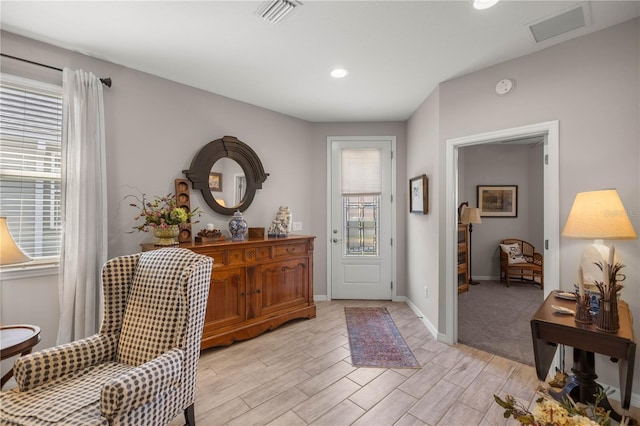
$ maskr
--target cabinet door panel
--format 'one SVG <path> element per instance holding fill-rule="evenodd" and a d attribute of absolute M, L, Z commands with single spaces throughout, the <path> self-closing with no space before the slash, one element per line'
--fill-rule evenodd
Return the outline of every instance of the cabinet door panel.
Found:
<path fill-rule="evenodd" d="M 308 291 L 309 281 L 308 273 L 309 275 L 308 259 L 298 259 L 294 260 L 259 266 L 256 276 L 256 291 L 259 290 L 258 297 L 259 305 L 258 309 L 261 315 L 269 315 L 270 313 L 296 306 L 307 304 L 309 297 Z"/>
<path fill-rule="evenodd" d="M 245 321 L 246 297 L 245 269 L 241 268 L 237 268 L 223 271 L 216 271 L 214 267 L 212 274 L 205 318 L 205 332 L 221 328 Z"/>

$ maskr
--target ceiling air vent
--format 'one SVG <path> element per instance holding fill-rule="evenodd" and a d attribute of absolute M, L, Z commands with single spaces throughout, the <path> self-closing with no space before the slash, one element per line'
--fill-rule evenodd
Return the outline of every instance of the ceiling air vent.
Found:
<path fill-rule="evenodd" d="M 528 25 L 530 31 L 536 43 L 549 39 L 585 26 L 590 25 L 590 14 L 588 9 L 588 3 L 583 3 L 577 6 L 562 12 L 551 17 L 547 17 L 542 20 L 536 22 Z"/>
<path fill-rule="evenodd" d="M 256 14 L 265 20 L 271 23 L 277 23 L 294 10 L 295 6 L 301 6 L 302 2 L 295 0 L 274 0 L 267 2 L 256 11 Z"/>

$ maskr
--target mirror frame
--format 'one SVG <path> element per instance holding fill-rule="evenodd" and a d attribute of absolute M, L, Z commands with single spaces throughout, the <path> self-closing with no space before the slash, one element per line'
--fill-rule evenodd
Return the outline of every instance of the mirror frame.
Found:
<path fill-rule="evenodd" d="M 236 211 L 245 211 L 253 201 L 257 189 L 261 189 L 264 182 L 269 174 L 265 173 L 261 162 L 256 153 L 246 144 L 233 136 L 225 136 L 210 142 L 201 149 L 193 159 L 189 169 L 182 171 L 192 183 L 192 188 L 200 190 L 206 203 L 216 212 L 223 215 L 232 215 Z M 246 186 L 245 195 L 241 203 L 232 207 L 224 207 L 217 203 L 209 187 L 209 176 L 215 162 L 222 158 L 229 158 L 234 160 L 241 166 L 246 178 Z"/>

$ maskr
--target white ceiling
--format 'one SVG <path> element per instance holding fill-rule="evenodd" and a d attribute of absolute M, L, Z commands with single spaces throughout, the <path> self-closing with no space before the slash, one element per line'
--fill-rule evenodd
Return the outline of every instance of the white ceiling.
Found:
<path fill-rule="evenodd" d="M 278 24 L 267 23 L 254 14 L 263 1 L 128 1 L 42 2 L 2 0 L 0 23 L 2 29 L 272 110 L 313 122 L 382 121 L 402 121 L 407 119 L 439 83 L 509 59 L 524 55 L 560 42 L 640 16 L 640 1 L 594 1 L 587 3 L 591 14 L 591 25 L 537 44 L 530 35 L 527 25 L 579 4 L 571 1 L 531 1 L 503 0 L 491 9 L 480 11 L 473 9 L 469 1 L 306 1 Z M 341 80 L 332 79 L 328 74 L 336 65 L 347 68 L 351 75 Z"/>

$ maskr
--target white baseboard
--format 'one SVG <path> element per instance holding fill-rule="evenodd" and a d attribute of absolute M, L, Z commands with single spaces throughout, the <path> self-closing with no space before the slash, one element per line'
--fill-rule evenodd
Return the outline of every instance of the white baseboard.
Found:
<path fill-rule="evenodd" d="M 313 298 L 314 302 L 320 302 L 327 301 L 329 300 L 327 296 L 328 295 L 314 295 Z M 393 302 L 405 302 L 405 304 L 408 300 L 406 296 L 394 296 L 392 299 Z"/>
<path fill-rule="evenodd" d="M 485 281 L 490 280 L 497 281 L 501 278 L 498 276 L 476 276 L 473 276 L 474 281 L 475 280 L 481 280 Z"/>
<path fill-rule="evenodd" d="M 405 297 L 404 301 L 411 309 L 416 315 L 423 323 L 434 338 L 438 339 L 438 332 L 436 328 L 426 317 L 419 309 L 418 307 L 411 302 L 411 300 Z"/>

